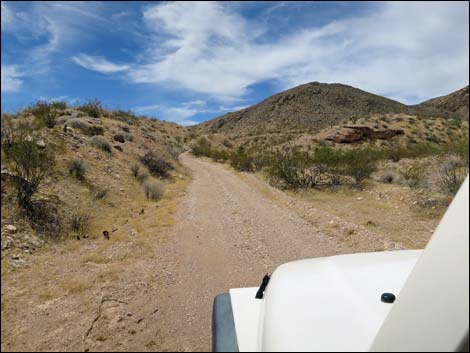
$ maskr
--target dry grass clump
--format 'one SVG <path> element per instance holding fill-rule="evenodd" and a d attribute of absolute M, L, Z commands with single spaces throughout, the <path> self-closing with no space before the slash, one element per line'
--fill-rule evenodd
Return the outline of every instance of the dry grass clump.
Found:
<path fill-rule="evenodd" d="M 164 194 L 165 188 L 162 182 L 155 180 L 151 181 L 148 181 L 144 182 L 143 186 L 144 188 L 144 192 L 148 200 L 160 200 Z"/>

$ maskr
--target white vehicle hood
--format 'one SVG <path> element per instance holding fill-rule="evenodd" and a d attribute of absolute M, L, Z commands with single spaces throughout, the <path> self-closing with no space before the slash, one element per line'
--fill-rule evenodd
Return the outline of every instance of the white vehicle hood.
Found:
<path fill-rule="evenodd" d="M 273 275 L 262 300 L 254 299 L 256 288 L 234 289 L 230 291 L 238 342 L 240 351 L 368 351 L 392 305 L 381 302 L 381 293 L 388 292 L 398 295 L 422 251 L 418 250 L 408 250 L 346 255 L 297 261 L 280 266 Z"/>

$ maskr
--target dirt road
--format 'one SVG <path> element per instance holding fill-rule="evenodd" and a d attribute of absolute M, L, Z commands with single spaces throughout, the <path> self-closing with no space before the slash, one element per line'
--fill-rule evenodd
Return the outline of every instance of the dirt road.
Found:
<path fill-rule="evenodd" d="M 96 247 L 95 241 L 82 245 L 76 252 L 59 252 L 47 261 L 38 261 L 42 274 L 29 279 L 27 270 L 2 282 L 2 350 L 98 350 L 138 351 L 173 350 L 180 351 L 209 350 L 211 339 L 211 310 L 214 296 L 235 287 L 258 286 L 264 274 L 272 271 L 280 264 L 294 260 L 362 250 L 382 249 L 389 246 L 366 230 L 318 210 L 311 205 L 297 202 L 253 176 L 236 172 L 223 165 L 184 155 L 180 159 L 191 172 L 192 179 L 184 195 L 179 200 L 174 225 L 168 229 L 165 240 L 151 245 L 141 257 L 120 267 L 118 262 L 109 265 L 98 263 L 81 265 L 79 257 Z M 72 274 L 91 277 L 93 284 L 88 288 L 56 297 L 24 295 L 26 281 L 33 290 L 54 282 L 65 276 L 61 269 L 66 261 Z M 94 274 L 105 266 L 115 266 L 114 280 Z M 355 248 L 345 245 L 345 234 L 358 240 Z M 3 306 L 4 299 L 16 299 L 15 304 Z M 148 210 L 144 217 L 155 217 Z"/>
<path fill-rule="evenodd" d="M 226 292 L 231 288 L 259 285 L 264 274 L 272 271 L 279 265 L 288 261 L 331 254 L 335 252 L 337 244 L 291 210 L 287 209 L 266 196 L 252 184 L 245 181 L 238 175 L 224 166 L 188 156 L 183 156 L 182 161 L 191 171 L 194 178 L 182 203 L 174 233 L 171 253 L 178 254 L 178 262 L 176 266 L 176 284 L 170 288 L 170 295 L 168 322 L 174 322 L 174 349 L 193 350 L 210 350 L 210 323 L 212 300 L 217 293 Z"/>

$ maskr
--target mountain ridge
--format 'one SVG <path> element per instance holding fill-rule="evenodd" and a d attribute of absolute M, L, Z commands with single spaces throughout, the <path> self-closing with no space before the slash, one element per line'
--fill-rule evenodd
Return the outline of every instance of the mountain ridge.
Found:
<path fill-rule="evenodd" d="M 327 84 L 329 83 L 310 82 L 275 94 L 252 106 L 214 118 L 194 126 L 197 131 L 208 132 L 232 133 L 247 130 L 251 132 L 276 132 L 286 129 L 295 130 L 300 129 L 314 132 L 333 125 L 339 124 L 351 119 L 379 114 L 404 114 L 455 117 L 468 120 L 468 86 L 444 96 L 431 99 L 415 105 L 406 105 L 397 101 L 350 86 L 338 83 Z"/>

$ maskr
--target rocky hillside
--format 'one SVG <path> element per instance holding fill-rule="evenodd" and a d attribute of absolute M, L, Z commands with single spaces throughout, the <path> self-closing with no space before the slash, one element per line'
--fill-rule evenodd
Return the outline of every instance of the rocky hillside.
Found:
<path fill-rule="evenodd" d="M 380 115 L 391 114 L 428 115 L 426 116 L 451 118 L 468 116 L 468 87 L 446 96 L 433 99 L 414 106 L 410 106 L 342 84 L 329 84 L 314 82 L 296 87 L 274 95 L 257 104 L 239 111 L 233 112 L 201 124 L 193 128 L 200 133 L 221 133 L 231 135 L 235 138 L 270 133 L 317 133 L 326 128 L 350 122 L 354 123 L 357 119 Z"/>
<path fill-rule="evenodd" d="M 469 86 L 466 87 L 447 95 L 431 99 L 412 107 L 417 112 L 421 114 L 425 114 L 440 115 L 446 117 L 457 117 L 465 120 L 469 120 Z"/>
<path fill-rule="evenodd" d="M 158 207 L 161 199 L 167 197 L 167 191 L 175 183 L 186 178 L 184 169 L 179 164 L 177 156 L 185 147 L 187 129 L 172 123 L 140 117 L 124 111 L 112 111 L 104 109 L 96 102 L 80 107 L 68 107 L 64 104 L 54 104 L 39 103 L 14 115 L 2 114 L 2 213 L 2 253 L 2 260 L 14 266 L 27 265 L 29 255 L 44 244 L 71 238 L 81 240 L 101 236 L 106 230 L 112 238 L 118 220 L 135 217 L 149 207 Z M 21 203 L 18 196 L 18 188 L 30 188 L 36 180 L 41 182 L 30 198 Z"/>

